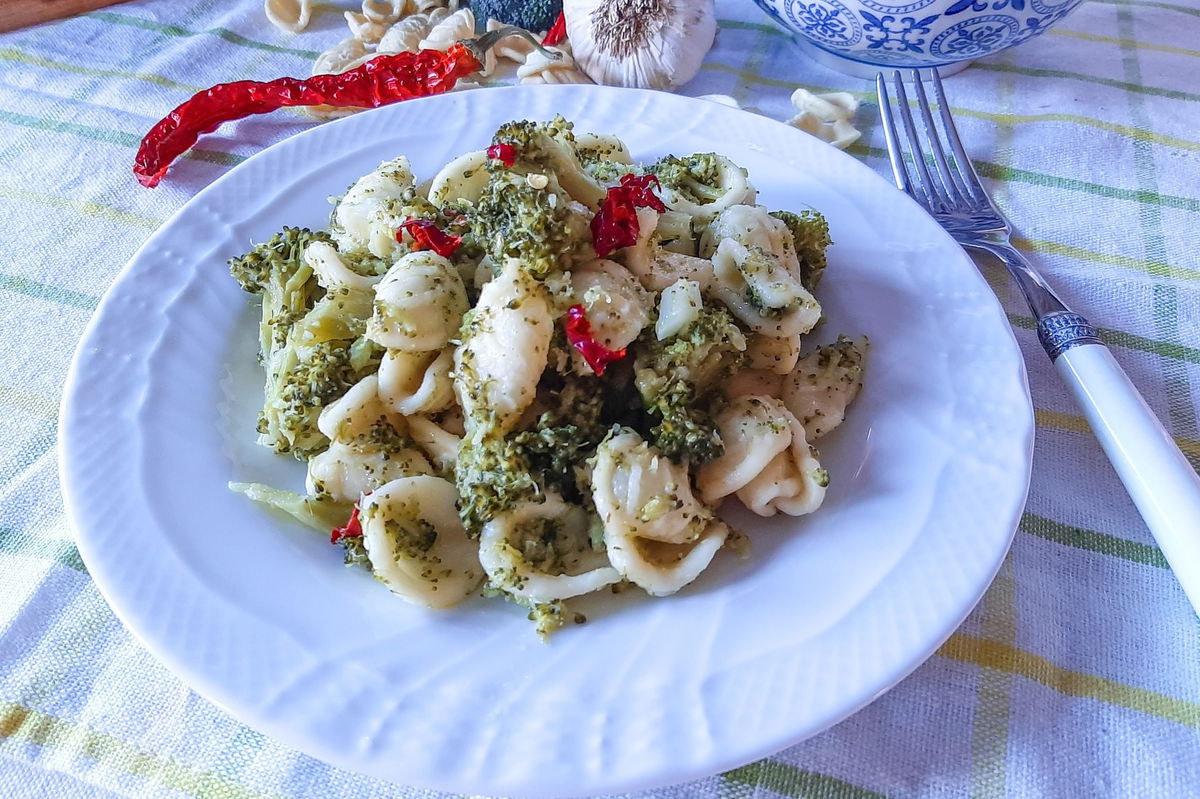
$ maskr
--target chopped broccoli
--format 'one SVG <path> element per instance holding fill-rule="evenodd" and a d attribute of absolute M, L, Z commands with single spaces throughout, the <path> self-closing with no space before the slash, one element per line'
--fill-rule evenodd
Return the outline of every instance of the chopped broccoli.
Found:
<path fill-rule="evenodd" d="M 560 147 L 565 147 L 572 153 L 577 153 L 574 144 L 573 124 L 560 115 L 548 122 L 541 123 L 528 120 L 521 120 L 505 123 L 499 127 L 493 136 L 493 144 L 507 144 L 513 146 L 516 150 L 518 161 L 541 167 L 549 166 Z"/>
<path fill-rule="evenodd" d="M 484 430 L 463 441 L 455 467 L 455 480 L 460 498 L 459 507 L 460 515 L 470 535 L 478 536 L 483 524 L 519 501 L 533 497 L 539 488 L 531 472 L 533 468 L 522 448 L 496 432 Z"/>
<path fill-rule="evenodd" d="M 823 215 L 813 210 L 807 210 L 798 214 L 788 211 L 775 211 L 769 215 L 784 222 L 791 232 L 801 269 L 801 282 L 808 291 L 814 291 L 819 282 L 826 267 L 826 248 L 832 243 L 829 234 L 829 226 Z"/>
<path fill-rule="evenodd" d="M 744 358 L 745 339 L 729 312 L 719 307 L 700 309 L 699 317 L 677 336 L 663 341 L 658 340 L 651 325 L 638 341 L 634 367 L 636 384 L 647 413 L 656 424 L 648 430 L 650 441 L 672 460 L 704 463 L 722 454 L 723 445 L 708 412 L 717 388 L 722 380 L 736 370 Z"/>
<path fill-rule="evenodd" d="M 303 460 L 322 451 L 328 446 L 328 440 L 317 428 L 317 418 L 324 407 L 344 394 L 360 377 L 351 366 L 349 348 L 339 341 L 324 341 L 311 347 L 299 348 L 288 344 L 281 352 L 283 357 L 276 361 L 267 375 L 266 401 L 259 417 L 258 428 L 262 443 L 273 447 L 278 454 L 290 452 Z"/>
<path fill-rule="evenodd" d="M 563 9 L 562 0 L 470 0 L 470 5 L 477 20 L 495 19 L 508 25 L 513 25 L 534 32 L 547 31 L 554 23 L 557 16 Z"/>
<path fill-rule="evenodd" d="M 694 401 L 693 391 L 684 380 L 675 380 L 663 391 L 657 394 L 647 405 L 648 414 L 660 421 L 650 431 L 650 442 L 672 460 L 678 462 L 688 460 L 695 465 L 703 464 L 720 456 L 724 451 L 724 445 L 708 412 Z"/>
<path fill-rule="evenodd" d="M 665 156 L 647 170 L 655 175 L 663 188 L 674 192 L 698 204 L 713 202 L 725 193 L 720 187 L 721 177 L 721 162 L 716 153 L 699 153 L 682 158 L 671 155 Z"/>
<path fill-rule="evenodd" d="M 571 224 L 573 214 L 557 193 L 546 188 L 536 189 L 520 174 L 505 170 L 493 171 L 472 218 L 474 238 L 498 265 L 508 258 L 517 258 L 528 273 L 537 278 L 543 278 L 562 266 L 581 240 L 587 226 Z"/>

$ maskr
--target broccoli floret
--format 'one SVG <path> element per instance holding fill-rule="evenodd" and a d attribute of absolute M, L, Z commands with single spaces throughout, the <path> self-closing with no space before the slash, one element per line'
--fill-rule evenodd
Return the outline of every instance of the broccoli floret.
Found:
<path fill-rule="evenodd" d="M 565 147 L 572 153 L 576 153 L 573 124 L 560 115 L 545 123 L 523 120 L 509 122 L 500 126 L 493 136 L 493 144 L 507 144 L 513 146 L 516 151 L 518 161 L 541 167 L 549 166 L 558 148 Z"/>
<path fill-rule="evenodd" d="M 285 227 L 268 241 L 255 246 L 253 250 L 229 261 L 230 272 L 245 291 L 276 299 L 291 310 L 308 309 L 321 293 L 314 280 L 310 283 L 307 279 L 311 274 L 303 260 L 303 253 L 309 242 L 315 240 L 330 241 L 328 234 L 301 228 Z"/>
<path fill-rule="evenodd" d="M 463 441 L 455 467 L 455 479 L 460 499 L 459 504 L 460 515 L 469 534 L 476 538 L 485 523 L 518 502 L 535 496 L 539 488 L 532 473 L 532 467 L 522 447 L 492 431 L 482 431 Z"/>
<path fill-rule="evenodd" d="M 713 202 L 725 193 L 720 187 L 721 177 L 721 163 L 716 153 L 699 153 L 682 158 L 671 155 L 666 156 L 650 167 L 648 171 L 655 175 L 663 188 L 674 192 L 698 204 Z"/>
<path fill-rule="evenodd" d="M 580 238 L 580 226 L 572 223 L 572 213 L 556 192 L 547 188 L 534 188 L 523 174 L 502 170 L 493 172 L 472 216 L 474 240 L 500 265 L 508 258 L 517 258 L 528 273 L 542 279 L 561 266 L 576 248 Z"/>
<path fill-rule="evenodd" d="M 281 371 L 268 374 L 267 397 L 257 425 L 262 443 L 273 447 L 278 454 L 290 452 L 303 460 L 322 451 L 328 446 L 328 440 L 317 428 L 317 418 L 324 407 L 344 394 L 361 377 L 351 366 L 349 347 L 338 341 L 325 341 L 307 348 L 287 347 L 286 357 L 277 364 Z"/>
<path fill-rule="evenodd" d="M 648 401 L 668 390 L 673 382 L 681 380 L 691 385 L 698 398 L 709 392 L 741 365 L 746 344 L 744 336 L 727 310 L 718 306 L 700 308 L 698 318 L 676 336 L 660 341 L 655 334 L 653 325 L 648 325 L 636 344 L 635 379 L 639 392 Z"/>
<path fill-rule="evenodd" d="M 535 32 L 547 31 L 554 23 L 557 16 L 563 9 L 562 0 L 470 0 L 470 5 L 477 20 L 495 19 L 501 22 Z"/>
<path fill-rule="evenodd" d="M 650 429 L 650 442 L 673 461 L 680 462 L 687 460 L 694 465 L 703 464 L 720 456 L 725 450 L 710 413 L 695 402 L 694 393 L 684 380 L 675 380 L 648 403 L 647 410 L 652 417 L 658 419 L 658 424 Z"/>
<path fill-rule="evenodd" d="M 823 215 L 813 210 L 806 210 L 799 214 L 788 211 L 776 211 L 769 215 L 786 223 L 792 235 L 801 269 L 801 282 L 808 291 L 814 291 L 819 282 L 826 267 L 826 248 L 832 243 L 829 234 L 829 226 Z"/>

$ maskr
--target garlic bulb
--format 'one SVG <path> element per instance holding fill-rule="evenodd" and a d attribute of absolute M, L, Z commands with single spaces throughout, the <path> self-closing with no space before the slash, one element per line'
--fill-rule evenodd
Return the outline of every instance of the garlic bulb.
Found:
<path fill-rule="evenodd" d="M 573 46 L 575 60 L 592 79 L 601 84 L 658 89 L 673 89 L 690 80 L 697 72 L 715 37 L 716 25 L 713 0 L 563 0 L 568 37 Z"/>

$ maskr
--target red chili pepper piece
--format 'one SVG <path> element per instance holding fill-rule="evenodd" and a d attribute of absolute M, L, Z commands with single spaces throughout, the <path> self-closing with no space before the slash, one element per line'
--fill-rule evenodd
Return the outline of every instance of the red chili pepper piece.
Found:
<path fill-rule="evenodd" d="M 362 537 L 363 532 L 359 518 L 359 509 L 356 504 L 345 526 L 333 528 L 331 532 L 330 543 L 334 544 L 346 538 Z"/>
<path fill-rule="evenodd" d="M 610 188 L 598 212 L 591 221 L 594 248 L 598 256 L 605 257 L 617 249 L 636 244 L 640 229 L 636 213 L 636 207 L 649 207 L 660 212 L 666 211 L 666 207 L 651 190 L 651 185 L 658 186 L 658 179 L 653 175 L 638 176 L 627 174 L 621 178 L 621 185 Z"/>
<path fill-rule="evenodd" d="M 411 98 L 441 93 L 450 90 L 459 79 L 481 69 L 483 65 L 469 47 L 457 42 L 446 51 L 426 50 L 383 55 L 344 73 L 317 75 L 306 79 L 282 78 L 268 82 L 243 81 L 221 84 L 196 94 L 175 109 L 151 129 L 143 139 L 135 159 L 134 174 L 143 186 L 152 187 L 157 185 L 174 159 L 191 147 L 201 134 L 213 131 L 222 123 L 291 106 L 332 105 L 342 107 L 372 108 Z"/>
<path fill-rule="evenodd" d="M 490 159 L 499 161 L 506 166 L 510 167 L 515 163 L 517 156 L 517 150 L 513 145 L 505 143 L 498 143 L 488 147 L 485 152 L 487 157 Z"/>
<path fill-rule="evenodd" d="M 595 374 L 599 376 L 603 374 L 608 364 L 626 357 L 626 349 L 612 350 L 595 339 L 583 305 L 573 305 L 568 309 L 567 318 L 564 324 L 566 335 L 571 346 L 578 350 Z"/>
<path fill-rule="evenodd" d="M 560 11 L 555 21 L 543 39 L 542 44 L 545 46 L 554 46 L 559 44 L 566 36 L 566 24 L 564 12 Z"/>
<path fill-rule="evenodd" d="M 448 258 L 462 245 L 462 236 L 449 234 L 437 227 L 435 223 L 427 220 L 408 218 L 401 225 L 396 235 L 398 241 L 402 241 L 403 235 L 406 231 L 414 242 L 414 250 L 431 250 L 444 257 Z"/>

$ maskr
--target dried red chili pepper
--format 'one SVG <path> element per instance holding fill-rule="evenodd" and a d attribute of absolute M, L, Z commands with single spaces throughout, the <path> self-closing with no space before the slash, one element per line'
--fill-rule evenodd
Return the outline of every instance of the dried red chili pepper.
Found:
<path fill-rule="evenodd" d="M 544 37 L 542 43 L 545 46 L 554 46 L 559 44 L 566 36 L 566 24 L 564 12 L 560 11 L 555 21 Z"/>
<path fill-rule="evenodd" d="M 337 543 L 343 539 L 350 538 L 361 537 L 363 532 L 359 518 L 359 509 L 356 504 L 347 522 L 344 526 L 334 528 L 331 532 L 330 541 L 331 545 Z"/>
<path fill-rule="evenodd" d="M 510 167 L 515 163 L 517 156 L 517 150 L 513 145 L 506 143 L 498 143 L 488 147 L 485 152 L 487 157 L 490 159 L 499 161 L 506 166 Z"/>
<path fill-rule="evenodd" d="M 511 35 L 523 36 L 539 49 L 543 49 L 527 31 L 510 26 L 486 33 L 476 39 L 457 42 L 446 51 L 428 50 L 381 55 L 364 64 L 340 74 L 324 74 L 302 79 L 284 77 L 270 82 L 240 81 L 218 85 L 194 95 L 157 123 L 144 137 L 135 158 L 134 174 L 143 186 L 152 187 L 157 185 L 174 159 L 191 147 L 201 134 L 213 131 L 222 123 L 291 106 L 331 105 L 341 107 L 372 108 L 411 98 L 441 93 L 450 90 L 460 79 L 481 69 L 487 51 L 499 40 Z M 543 50 L 547 57 L 557 60 L 561 54 Z"/>
<path fill-rule="evenodd" d="M 626 354 L 626 349 L 612 350 L 595 339 L 583 305 L 573 305 L 568 310 L 564 327 L 569 342 L 582 356 L 597 376 L 602 375 L 609 363 L 623 359 Z"/>
<path fill-rule="evenodd" d="M 408 218 L 401 224 L 396 236 L 398 241 L 402 241 L 404 233 L 407 232 L 414 242 L 414 250 L 431 250 L 444 257 L 449 258 L 462 244 L 462 236 L 447 233 L 441 229 L 434 223 L 427 220 Z"/>
<path fill-rule="evenodd" d="M 640 229 L 636 213 L 636 207 L 649 207 L 660 212 L 666 211 L 666 207 L 651 190 L 651 184 L 658 186 L 658 179 L 653 175 L 638 176 L 627 174 L 621 178 L 621 185 L 609 189 L 600 209 L 591 221 L 594 249 L 599 257 L 605 257 L 617 249 L 636 244 Z"/>

